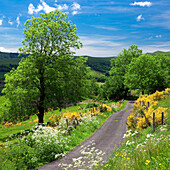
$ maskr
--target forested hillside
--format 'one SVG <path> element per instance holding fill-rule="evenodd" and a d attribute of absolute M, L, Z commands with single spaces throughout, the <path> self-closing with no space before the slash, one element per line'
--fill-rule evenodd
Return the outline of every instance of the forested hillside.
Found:
<path fill-rule="evenodd" d="M 26 57 L 26 55 L 22 55 L 19 57 L 18 58 L 18 53 L 12 53 L 0 52 L 0 93 L 2 89 L 4 84 L 4 74 L 8 72 L 13 68 L 15 68 L 19 65 L 18 64 L 22 57 Z M 91 67 L 91 69 L 104 74 L 109 71 L 111 67 L 110 65 L 110 61 L 112 57 L 97 57 L 83 56 L 85 57 L 89 58 L 88 59 L 86 64 L 90 67 Z M 104 77 L 100 78 L 98 78 L 102 76 L 94 76 L 97 80 L 98 82 L 101 79 L 102 83 L 104 81 Z"/>
<path fill-rule="evenodd" d="M 18 64 L 22 57 L 26 57 L 26 55 L 22 55 L 19 57 L 18 58 L 18 53 L 12 53 L 0 52 L 0 93 L 2 89 L 4 84 L 4 75 L 5 73 L 10 71 L 12 68 L 16 68 L 18 65 Z M 104 74 L 107 74 L 108 72 L 111 68 L 110 60 L 115 57 L 99 57 L 83 56 L 85 57 L 89 58 L 88 59 L 86 64 L 90 67 L 91 67 L 91 69 Z M 170 52 L 167 52 L 157 51 L 152 53 L 147 53 L 155 56 L 156 55 L 163 55 L 170 56 Z M 93 76 L 98 80 L 96 81 L 103 82 L 104 80 L 104 78 L 102 76 L 100 79 L 97 75 L 97 77 Z"/>
<path fill-rule="evenodd" d="M 170 52 L 157 51 L 152 53 L 146 53 L 148 54 L 155 55 L 153 56 L 159 55 L 157 56 L 161 55 L 170 56 Z"/>

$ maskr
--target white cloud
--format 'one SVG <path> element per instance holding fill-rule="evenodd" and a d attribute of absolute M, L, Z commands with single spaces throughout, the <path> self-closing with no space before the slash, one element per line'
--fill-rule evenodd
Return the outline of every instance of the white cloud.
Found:
<path fill-rule="evenodd" d="M 113 31 L 116 31 L 120 29 L 113 27 L 102 26 L 98 25 L 100 26 L 94 25 L 93 27 L 97 28 L 102 29 Z"/>
<path fill-rule="evenodd" d="M 46 3 L 42 0 L 40 0 L 42 4 L 43 8 L 43 10 L 47 13 L 48 13 L 55 10 L 57 8 L 51 7 Z"/>
<path fill-rule="evenodd" d="M 13 22 L 9 19 L 8 23 L 11 25 L 13 25 Z"/>
<path fill-rule="evenodd" d="M 67 4 L 63 4 L 61 5 L 55 4 L 56 7 L 52 7 L 47 4 L 44 0 L 40 0 L 41 5 L 40 3 L 37 7 L 36 9 L 32 3 L 29 4 L 28 9 L 28 14 L 32 15 L 32 14 L 40 12 L 42 10 L 47 13 L 48 13 L 57 9 L 60 11 L 66 11 L 70 8 L 69 7 Z M 71 5 L 70 9 L 72 10 L 72 15 L 75 15 L 79 13 L 81 13 L 77 11 L 81 9 L 79 4 L 75 2 Z M 55 2 L 57 2 L 56 0 Z"/>
<path fill-rule="evenodd" d="M 163 37 L 161 36 L 163 35 L 157 35 L 154 37 L 159 38 Z"/>
<path fill-rule="evenodd" d="M 147 1 L 143 2 L 138 2 L 130 3 L 131 6 L 140 6 L 145 7 L 145 6 L 149 7 L 152 6 L 152 3 Z"/>
<path fill-rule="evenodd" d="M 32 15 L 34 13 L 35 9 L 35 8 L 31 2 L 28 7 L 28 14 Z"/>
<path fill-rule="evenodd" d="M 71 5 L 71 9 L 73 10 L 72 15 L 77 15 L 75 14 L 81 13 L 77 11 L 81 9 L 80 4 L 79 4 L 75 2 Z"/>
<path fill-rule="evenodd" d="M 62 4 L 64 5 L 56 5 L 58 10 L 60 11 L 64 10 L 68 10 L 68 5 L 66 4 Z"/>
<path fill-rule="evenodd" d="M 42 0 L 39 1 L 43 4 L 42 5 L 40 4 L 39 3 L 36 9 L 32 3 L 29 4 L 28 9 L 28 14 L 32 15 L 32 14 L 40 12 L 42 10 L 47 13 L 48 13 L 55 10 L 57 8 L 51 7 L 47 4 L 47 3 Z M 63 8 L 66 8 L 65 4 Z"/>
<path fill-rule="evenodd" d="M 35 9 L 36 14 L 37 13 L 41 11 L 42 9 L 43 11 L 43 6 L 39 4 L 37 8 L 38 9 Z"/>
<path fill-rule="evenodd" d="M 11 51 L 3 47 L 0 47 L 0 52 L 11 52 Z"/>
<path fill-rule="evenodd" d="M 1 18 L 0 21 L 0 25 L 2 25 L 3 20 Z"/>
<path fill-rule="evenodd" d="M 150 52 L 161 51 L 166 51 L 164 52 L 169 51 L 170 51 L 170 42 L 168 41 L 166 42 L 158 42 L 155 44 L 150 44 L 139 46 L 140 49 L 141 47 L 144 53 Z"/>
<path fill-rule="evenodd" d="M 16 20 L 17 24 L 17 28 L 20 24 L 20 16 L 22 15 L 18 16 Z"/>
<path fill-rule="evenodd" d="M 72 4 L 72 8 L 71 9 L 75 11 L 78 10 L 80 10 L 81 9 L 80 4 L 79 4 L 75 2 Z"/>
<path fill-rule="evenodd" d="M 76 55 L 87 55 L 97 57 L 104 57 L 115 56 L 122 51 L 123 48 L 127 48 L 129 46 L 123 43 L 125 42 L 119 41 L 120 39 L 120 37 L 122 38 L 121 40 L 126 39 L 126 37 L 124 37 L 118 36 L 114 36 L 96 35 L 87 36 L 82 35 L 84 36 L 79 36 L 80 40 L 83 44 L 83 48 L 76 50 Z M 114 39 L 115 41 L 112 40 Z"/>
<path fill-rule="evenodd" d="M 78 14 L 78 11 L 74 11 L 73 10 L 72 15 L 74 15 Z"/>
<path fill-rule="evenodd" d="M 139 17 L 138 15 L 136 19 L 139 23 L 139 21 L 144 20 L 144 16 L 143 18 L 142 15 L 139 15 Z"/>

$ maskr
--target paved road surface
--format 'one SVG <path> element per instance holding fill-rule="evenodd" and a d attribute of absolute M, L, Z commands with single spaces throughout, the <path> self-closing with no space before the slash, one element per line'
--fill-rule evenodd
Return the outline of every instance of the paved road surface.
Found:
<path fill-rule="evenodd" d="M 126 126 L 127 118 L 132 110 L 133 106 L 133 102 L 129 101 L 128 101 L 125 108 L 122 110 L 118 112 L 112 114 L 104 123 L 93 135 L 82 142 L 80 146 L 77 146 L 74 150 L 69 152 L 66 156 L 61 159 L 59 159 L 43 166 L 39 167 L 38 170 L 60 170 L 64 169 L 58 166 L 60 163 L 71 164 L 72 164 L 72 158 L 78 158 L 82 156 L 83 155 L 79 152 L 82 150 L 82 144 L 85 148 L 86 147 L 91 143 L 89 142 L 94 141 L 95 145 L 92 147 L 94 147 L 106 153 L 106 154 L 102 156 L 105 161 L 110 157 L 114 148 L 119 146 L 123 140 L 123 136 L 126 132 Z M 85 164 L 89 167 L 88 163 Z"/>

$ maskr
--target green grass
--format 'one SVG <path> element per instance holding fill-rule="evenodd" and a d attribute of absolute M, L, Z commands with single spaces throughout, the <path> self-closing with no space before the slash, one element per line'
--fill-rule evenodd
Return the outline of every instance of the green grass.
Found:
<path fill-rule="evenodd" d="M 90 70 L 89 75 L 93 76 L 94 77 L 100 77 L 105 75 L 100 72 L 94 70 Z"/>
<path fill-rule="evenodd" d="M 160 130 L 161 126 L 157 127 L 155 132 L 153 134 L 153 130 L 152 127 L 148 127 L 147 129 L 141 130 L 134 136 L 129 137 L 125 139 L 120 148 L 116 148 L 113 152 L 113 157 L 109 159 L 109 160 L 104 166 L 100 166 L 94 167 L 95 170 L 99 169 L 108 170 L 118 169 L 123 170 L 141 170 L 145 169 L 152 170 L 150 169 L 158 170 L 156 169 L 165 170 L 169 169 L 169 161 L 170 155 L 169 151 L 170 147 L 170 130 L 169 126 L 170 122 L 170 97 L 168 97 L 168 98 L 160 100 L 156 108 L 162 106 L 160 107 L 164 107 L 168 108 L 168 115 L 165 121 L 167 125 L 166 125 L 162 127 L 166 130 L 162 131 Z M 152 137 L 147 138 L 147 134 L 155 135 Z M 131 144 L 126 146 L 127 142 L 128 141 L 133 143 Z M 138 144 L 141 144 L 142 146 L 137 147 Z"/>
<path fill-rule="evenodd" d="M 137 136 L 129 138 L 122 144 L 121 148 L 117 148 L 117 149 L 113 151 L 113 157 L 109 159 L 109 160 L 104 166 L 100 167 L 94 168 L 95 170 L 99 169 L 108 170 L 118 169 L 123 170 L 146 170 L 144 169 L 149 170 L 154 169 L 154 170 L 158 169 L 163 170 L 167 170 L 169 167 L 169 156 L 170 158 L 169 149 L 170 149 L 169 144 L 170 136 L 170 132 L 160 132 L 159 128 L 157 128 L 157 132 L 154 135 L 154 137 L 148 138 L 146 138 L 146 135 L 152 133 L 152 129 L 151 127 L 149 128 L 144 130 L 140 132 Z M 135 142 L 130 145 L 126 145 L 127 140 L 131 142 Z M 142 146 L 137 148 L 137 144 L 142 144 Z M 159 141 L 158 145 L 156 143 Z"/>
<path fill-rule="evenodd" d="M 168 114 L 167 118 L 165 118 L 165 122 L 167 125 L 168 129 L 170 129 L 170 96 L 165 99 L 161 99 L 158 104 L 155 108 L 160 107 L 167 108 L 167 111 L 166 111 Z"/>
<path fill-rule="evenodd" d="M 168 108 L 167 112 L 170 114 L 170 96 L 165 99 L 161 99 L 155 108 L 161 107 Z"/>
<path fill-rule="evenodd" d="M 101 82 L 97 82 L 97 83 L 99 86 L 100 87 L 105 84 Z"/>

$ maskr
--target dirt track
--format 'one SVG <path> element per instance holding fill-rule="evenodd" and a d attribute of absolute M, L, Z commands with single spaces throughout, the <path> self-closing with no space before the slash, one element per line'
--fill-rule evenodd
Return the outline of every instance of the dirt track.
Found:
<path fill-rule="evenodd" d="M 127 118 L 132 110 L 133 106 L 133 102 L 128 101 L 125 108 L 122 110 L 118 112 L 112 114 L 96 132 L 94 132 L 94 134 L 81 143 L 81 145 L 76 147 L 73 151 L 69 152 L 66 156 L 61 159 L 59 159 L 43 166 L 39 167 L 38 170 L 61 170 L 63 169 L 57 165 L 61 164 L 59 163 L 72 164 L 73 158 L 78 158 L 82 156 L 83 155 L 79 152 L 82 150 L 82 145 L 85 147 L 87 147 L 91 141 L 94 141 L 95 145 L 92 147 L 94 147 L 106 153 L 107 154 L 103 155 L 103 159 L 106 161 L 111 155 L 114 148 L 119 146 L 123 140 L 123 134 L 127 133 L 126 132 L 126 124 Z"/>

